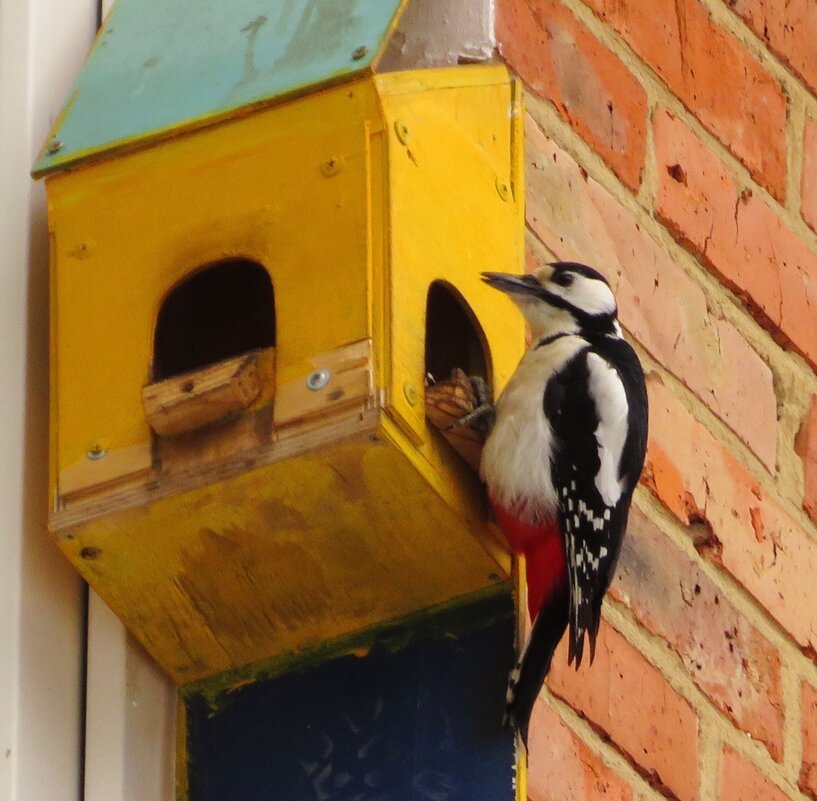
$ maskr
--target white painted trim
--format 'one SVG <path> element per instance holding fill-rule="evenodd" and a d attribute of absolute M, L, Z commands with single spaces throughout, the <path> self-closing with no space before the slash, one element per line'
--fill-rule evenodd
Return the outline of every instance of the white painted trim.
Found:
<path fill-rule="evenodd" d="M 89 598 L 88 683 L 86 718 L 85 801 L 173 801 L 174 793 L 176 689 L 153 662 L 127 634 L 121 623 L 92 591 Z"/>
<path fill-rule="evenodd" d="M 84 595 L 82 583 L 60 555 L 45 532 L 48 430 L 48 244 L 43 186 L 32 182 L 28 170 L 62 104 L 92 39 L 96 20 L 96 0 L 0 0 L 0 342 L 0 528 L 0 797 L 5 801 L 77 801 L 81 779 L 81 704 L 83 695 Z"/>

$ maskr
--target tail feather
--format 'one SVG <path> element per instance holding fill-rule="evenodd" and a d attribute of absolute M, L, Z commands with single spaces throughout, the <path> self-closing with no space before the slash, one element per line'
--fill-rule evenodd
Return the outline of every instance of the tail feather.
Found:
<path fill-rule="evenodd" d="M 565 586 L 554 592 L 541 610 L 534 623 L 528 643 L 510 676 L 506 704 L 506 716 L 519 731 L 527 746 L 528 728 L 532 710 L 550 666 L 553 654 L 567 627 L 569 608 L 569 592 Z"/>

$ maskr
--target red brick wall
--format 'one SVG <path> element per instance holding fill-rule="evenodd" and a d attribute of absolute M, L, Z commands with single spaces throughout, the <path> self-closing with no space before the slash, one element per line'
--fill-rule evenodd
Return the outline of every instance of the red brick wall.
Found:
<path fill-rule="evenodd" d="M 683 801 L 769 801 L 817 798 L 817 292 L 817 4 L 814 0 L 497 0 L 498 48 L 527 87 L 526 139 L 528 260 L 574 259 L 602 268 L 617 289 L 622 322 L 647 369 L 652 416 L 648 458 L 616 580 L 605 609 L 595 664 L 575 673 L 560 652 L 532 722 L 528 793 L 531 801 L 679 799 Z"/>

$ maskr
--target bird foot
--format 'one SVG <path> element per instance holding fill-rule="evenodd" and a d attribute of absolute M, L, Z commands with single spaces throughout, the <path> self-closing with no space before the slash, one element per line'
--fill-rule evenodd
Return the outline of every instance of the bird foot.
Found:
<path fill-rule="evenodd" d="M 479 376 L 467 376 L 473 390 L 475 401 L 475 407 L 471 412 L 461 417 L 444 431 L 450 432 L 465 426 L 469 425 L 484 435 L 490 434 L 495 418 L 495 408 L 492 401 L 490 388 L 485 380 Z"/>

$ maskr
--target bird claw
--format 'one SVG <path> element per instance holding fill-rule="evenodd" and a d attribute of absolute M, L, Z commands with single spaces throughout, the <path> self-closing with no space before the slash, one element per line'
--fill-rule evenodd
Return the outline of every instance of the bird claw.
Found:
<path fill-rule="evenodd" d="M 492 429 L 495 418 L 495 408 L 491 398 L 491 391 L 486 380 L 479 376 L 467 376 L 473 390 L 476 402 L 475 408 L 470 412 L 457 420 L 444 431 L 450 432 L 470 424 L 474 429 L 486 436 Z"/>

